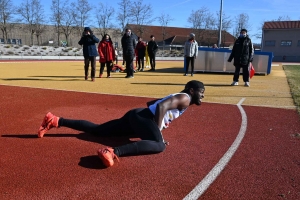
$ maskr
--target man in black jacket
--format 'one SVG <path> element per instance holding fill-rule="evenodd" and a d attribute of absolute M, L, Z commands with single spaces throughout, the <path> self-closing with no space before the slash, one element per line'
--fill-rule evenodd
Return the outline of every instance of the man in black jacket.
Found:
<path fill-rule="evenodd" d="M 98 56 L 98 52 L 95 45 L 97 43 L 99 43 L 99 39 L 94 35 L 92 30 L 89 27 L 85 27 L 80 40 L 78 43 L 79 45 L 83 45 L 84 66 L 85 72 L 85 80 L 89 79 L 88 78 L 88 74 L 89 62 L 91 62 L 91 80 L 93 81 L 95 80 L 96 62 L 96 57 Z"/>
<path fill-rule="evenodd" d="M 238 85 L 239 80 L 240 70 L 242 67 L 243 71 L 243 81 L 245 82 L 244 86 L 248 87 L 250 86 L 249 81 L 249 63 L 253 61 L 254 48 L 250 38 L 248 37 L 246 29 L 242 29 L 239 36 L 234 45 L 230 56 L 227 62 L 231 62 L 233 58 L 234 60 L 235 71 L 232 84 L 233 86 Z"/>
<path fill-rule="evenodd" d="M 123 51 L 123 59 L 125 59 L 126 65 L 126 72 L 127 74 L 125 78 L 134 78 L 133 72 L 134 73 L 133 65 L 133 61 L 135 53 L 136 41 L 132 34 L 130 29 L 126 29 L 126 33 L 123 36 L 121 40 Z"/>
<path fill-rule="evenodd" d="M 155 67 L 156 63 L 155 59 L 156 53 L 158 49 L 158 46 L 156 42 L 155 43 L 155 39 L 154 35 L 152 35 L 150 36 L 151 40 L 148 43 L 147 49 L 149 57 L 151 67 L 150 71 L 155 71 Z"/>

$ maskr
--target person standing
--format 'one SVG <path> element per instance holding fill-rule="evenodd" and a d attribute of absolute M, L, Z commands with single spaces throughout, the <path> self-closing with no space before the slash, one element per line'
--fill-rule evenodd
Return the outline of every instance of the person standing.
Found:
<path fill-rule="evenodd" d="M 114 50 L 112 41 L 109 35 L 107 34 L 105 34 L 102 39 L 98 46 L 98 51 L 100 58 L 99 60 L 100 64 L 100 71 L 99 78 L 101 78 L 102 77 L 105 66 L 106 64 L 107 72 L 107 78 L 110 78 L 110 74 L 113 63 L 113 62 L 115 59 L 115 50 Z"/>
<path fill-rule="evenodd" d="M 84 65 L 85 73 L 85 80 L 89 79 L 88 78 L 89 64 L 91 61 L 91 80 L 94 81 L 95 81 L 96 66 L 96 58 L 98 55 L 98 54 L 95 43 L 99 43 L 99 39 L 94 35 L 92 30 L 88 27 L 85 27 L 80 40 L 78 43 L 78 44 L 83 46 Z"/>
<path fill-rule="evenodd" d="M 204 96 L 205 88 L 202 82 L 195 80 L 191 80 L 185 84 L 184 88 L 181 92 L 171 94 L 161 99 L 158 99 L 148 102 L 146 108 L 137 108 L 129 110 L 124 116 L 118 119 L 115 119 L 102 124 L 97 124 L 84 120 L 77 120 L 58 117 L 49 112 L 46 114 L 38 131 L 38 137 L 42 138 L 46 132 L 52 128 L 66 127 L 86 133 L 104 137 L 107 136 L 118 136 L 122 137 L 126 136 L 137 137 L 141 139 L 139 141 L 115 147 L 108 147 L 102 148 L 97 151 L 98 156 L 106 167 L 110 167 L 114 165 L 114 159 L 118 159 L 119 156 L 154 154 L 162 152 L 165 150 L 168 143 L 164 139 L 162 133 L 164 129 L 169 127 L 173 120 L 181 116 L 186 111 L 188 107 L 194 104 L 200 106 Z"/>
<path fill-rule="evenodd" d="M 253 61 L 254 50 L 252 42 L 250 38 L 248 37 L 246 29 L 241 29 L 240 34 L 238 38 L 235 42 L 231 53 L 228 59 L 228 62 L 231 62 L 233 58 L 234 60 L 235 72 L 234 71 L 233 81 L 231 85 L 234 86 L 238 85 L 239 79 L 240 71 L 241 67 L 243 71 L 243 76 L 244 86 L 248 87 L 250 86 L 249 81 L 249 71 L 250 67 L 249 63 Z"/>
<path fill-rule="evenodd" d="M 133 60 L 135 55 L 135 51 L 136 43 L 134 36 L 132 34 L 130 29 L 126 29 L 126 31 L 121 40 L 123 51 L 123 59 L 125 59 L 126 65 L 126 72 L 127 74 L 125 78 L 134 78 Z"/>
<path fill-rule="evenodd" d="M 150 63 L 151 69 L 148 71 L 155 71 L 156 63 L 155 59 L 156 53 L 158 49 L 158 46 L 156 42 L 155 43 L 155 39 L 154 35 L 152 35 L 150 36 L 151 40 L 148 43 L 147 49 L 150 61 Z"/>
<path fill-rule="evenodd" d="M 184 76 L 187 76 L 189 68 L 189 64 L 191 63 L 191 76 L 193 76 L 194 72 L 194 64 L 195 60 L 198 55 L 198 44 L 196 40 L 195 39 L 195 35 L 194 33 L 190 33 L 190 38 L 185 42 L 184 49 L 184 54 L 186 67 Z"/>
<path fill-rule="evenodd" d="M 136 46 L 137 57 L 138 63 L 138 71 L 144 71 L 144 60 L 146 48 L 146 44 L 143 42 L 141 37 L 139 37 L 138 40 L 138 42 Z"/>

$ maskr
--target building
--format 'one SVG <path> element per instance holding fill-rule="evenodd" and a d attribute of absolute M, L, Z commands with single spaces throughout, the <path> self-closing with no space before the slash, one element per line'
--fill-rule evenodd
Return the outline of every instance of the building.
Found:
<path fill-rule="evenodd" d="M 278 62 L 300 62 L 300 21 L 272 21 L 270 22 L 265 22 L 263 26 L 262 35 L 262 51 L 269 52 L 273 52 L 273 61 Z"/>
<path fill-rule="evenodd" d="M 170 27 L 143 25 L 128 24 L 125 28 L 130 28 L 134 34 L 138 37 L 142 37 L 144 41 L 150 41 L 150 35 L 154 35 L 156 41 L 161 48 L 162 46 L 169 47 L 182 47 L 187 39 L 189 38 L 190 33 L 194 33 L 196 36 L 196 40 L 200 46 L 210 47 L 218 43 L 218 36 L 219 30 L 202 30 L 204 29 L 197 30 L 190 28 Z M 225 31 L 222 31 L 221 46 L 228 47 L 234 43 L 235 37 Z"/>

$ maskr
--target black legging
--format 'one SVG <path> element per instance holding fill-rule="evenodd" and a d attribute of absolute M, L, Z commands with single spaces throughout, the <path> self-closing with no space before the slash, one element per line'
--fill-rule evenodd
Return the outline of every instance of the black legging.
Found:
<path fill-rule="evenodd" d="M 152 70 L 155 70 L 156 64 L 155 58 L 155 54 L 149 54 L 150 65 Z"/>
<path fill-rule="evenodd" d="M 191 64 L 191 74 L 194 74 L 194 64 L 195 58 L 193 57 L 186 57 L 186 67 L 185 74 L 188 74 L 189 66 L 190 62 Z"/>
<path fill-rule="evenodd" d="M 165 150 L 165 144 L 160 131 L 155 121 L 154 120 L 154 116 L 148 108 L 139 108 L 128 111 L 122 118 L 109 121 L 103 124 L 95 124 L 91 122 L 83 120 L 76 120 L 60 118 L 59 121 L 59 127 L 66 127 L 100 136 L 129 136 L 133 135 L 142 139 L 136 142 L 124 145 L 118 147 L 114 147 L 114 151 L 117 156 L 130 155 L 139 155 L 144 154 L 157 153 L 161 152 Z"/>
<path fill-rule="evenodd" d="M 104 62 L 102 63 L 101 61 L 100 66 L 100 74 L 103 74 L 105 66 L 106 64 L 107 70 L 107 76 L 110 76 L 110 72 L 112 68 L 112 61 L 107 61 L 109 62 Z"/>
<path fill-rule="evenodd" d="M 138 56 L 138 70 L 143 69 L 144 69 L 144 56 Z"/>

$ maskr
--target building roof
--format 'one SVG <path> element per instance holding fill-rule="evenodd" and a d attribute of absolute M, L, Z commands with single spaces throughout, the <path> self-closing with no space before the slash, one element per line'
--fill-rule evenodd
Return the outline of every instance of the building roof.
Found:
<path fill-rule="evenodd" d="M 183 44 L 189 37 L 190 33 L 195 33 L 197 42 L 201 45 L 210 45 L 218 42 L 218 30 L 195 30 L 191 28 L 171 27 L 154 26 L 146 25 L 142 25 L 128 24 L 127 27 L 131 29 L 134 34 L 141 38 L 145 41 L 149 41 L 151 35 L 154 35 L 155 39 L 159 44 L 165 41 L 165 44 L 172 44 L 176 45 Z M 222 31 L 222 45 L 227 46 L 234 43 L 235 39 L 232 35 L 225 31 Z"/>
<path fill-rule="evenodd" d="M 263 26 L 263 29 L 299 29 L 300 27 L 300 21 L 268 21 L 270 22 L 265 22 Z"/>

